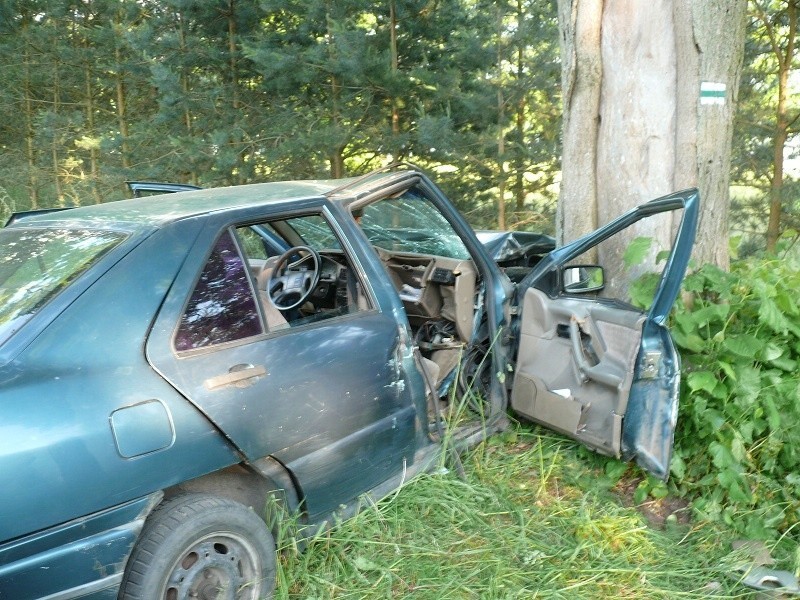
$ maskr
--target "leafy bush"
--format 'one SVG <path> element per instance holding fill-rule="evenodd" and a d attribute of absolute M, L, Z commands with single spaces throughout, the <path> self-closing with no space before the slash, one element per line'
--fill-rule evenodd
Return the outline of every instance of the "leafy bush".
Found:
<path fill-rule="evenodd" d="M 678 302 L 673 317 L 672 332 L 683 359 L 682 393 L 674 457 L 670 468 L 679 493 L 692 496 L 694 511 L 702 518 L 724 522 L 750 538 L 771 539 L 782 533 L 797 536 L 800 517 L 800 379 L 798 369 L 800 358 L 800 268 L 788 260 L 749 260 L 736 263 L 729 274 L 707 265 L 685 279 L 682 300 Z"/>

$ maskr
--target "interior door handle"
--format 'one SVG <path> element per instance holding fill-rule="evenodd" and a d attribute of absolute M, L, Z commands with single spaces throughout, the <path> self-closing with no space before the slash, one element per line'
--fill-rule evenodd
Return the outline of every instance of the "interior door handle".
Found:
<path fill-rule="evenodd" d="M 576 316 L 572 315 L 570 319 L 569 329 L 572 353 L 579 370 L 586 379 L 590 379 L 614 387 L 618 387 L 622 382 L 619 376 L 605 370 L 602 362 L 595 365 L 590 365 L 585 356 L 582 344 L 580 325 Z"/>
<path fill-rule="evenodd" d="M 254 378 L 268 374 L 265 367 L 261 365 L 242 364 L 238 364 L 231 367 L 228 372 L 205 380 L 204 383 L 207 389 L 212 390 L 229 385 L 240 384 Z"/>

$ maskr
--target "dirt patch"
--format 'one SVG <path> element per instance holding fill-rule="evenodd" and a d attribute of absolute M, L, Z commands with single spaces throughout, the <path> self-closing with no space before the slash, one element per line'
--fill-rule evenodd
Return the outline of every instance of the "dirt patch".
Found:
<path fill-rule="evenodd" d="M 629 507 L 636 507 L 647 520 L 652 527 L 663 528 L 666 520 L 673 515 L 677 524 L 687 525 L 691 523 L 690 505 L 688 501 L 682 498 L 668 496 L 661 499 L 655 499 L 648 497 L 647 501 L 637 504 L 634 500 L 634 494 L 642 478 L 622 478 L 612 490 L 620 497 L 624 506 Z"/>

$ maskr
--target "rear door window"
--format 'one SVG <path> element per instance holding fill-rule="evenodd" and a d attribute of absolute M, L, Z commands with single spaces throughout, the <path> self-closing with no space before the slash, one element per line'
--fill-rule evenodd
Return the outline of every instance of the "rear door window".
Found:
<path fill-rule="evenodd" d="M 229 231 L 225 231 L 218 239 L 195 286 L 182 316 L 175 339 L 175 350 L 187 351 L 238 340 L 262 334 L 263 330 L 252 289 L 243 260 Z"/>

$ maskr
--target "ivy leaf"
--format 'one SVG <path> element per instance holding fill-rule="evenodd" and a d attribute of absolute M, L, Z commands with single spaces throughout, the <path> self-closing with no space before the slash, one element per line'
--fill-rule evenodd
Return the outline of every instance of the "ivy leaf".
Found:
<path fill-rule="evenodd" d="M 737 397 L 742 399 L 747 405 L 755 401 L 761 393 L 762 388 L 761 373 L 756 367 L 740 367 L 739 378 L 735 388 Z"/>
<path fill-rule="evenodd" d="M 705 340 L 695 333 L 684 334 L 678 330 L 673 330 L 672 335 L 675 342 L 679 347 L 694 353 L 701 354 L 705 349 Z"/>
<path fill-rule="evenodd" d="M 709 450 L 712 456 L 712 459 L 715 466 L 722 471 L 728 469 L 737 464 L 730 450 L 726 447 L 718 442 L 714 441 L 709 446 Z"/>
<path fill-rule="evenodd" d="M 634 493 L 633 499 L 635 504 L 641 504 L 647 499 L 648 493 L 648 485 L 646 480 L 642 480 L 638 485 Z"/>
<path fill-rule="evenodd" d="M 733 336 L 728 336 L 723 343 L 723 347 L 729 351 L 741 357 L 752 358 L 758 356 L 764 346 L 764 342 L 755 336 L 748 334 L 741 334 Z"/>
<path fill-rule="evenodd" d="M 770 362 L 775 360 L 781 357 L 784 353 L 784 349 L 780 346 L 773 342 L 768 342 L 765 346 L 762 352 L 761 356 L 762 360 Z"/>
<path fill-rule="evenodd" d="M 730 312 L 730 305 L 724 303 L 720 304 L 713 304 L 700 309 L 693 314 L 696 321 L 696 325 L 700 327 L 716 322 L 719 323 L 724 323 Z"/>
<path fill-rule="evenodd" d="M 774 399 L 770 397 L 765 397 L 763 403 L 770 429 L 774 432 L 779 431 L 781 420 L 781 415 L 775 404 Z"/>
<path fill-rule="evenodd" d="M 720 484 L 727 489 L 730 499 L 734 502 L 740 502 L 747 503 L 750 499 L 749 495 L 745 491 L 746 487 L 739 473 L 732 469 L 728 468 L 721 470 L 717 477 Z"/>
<path fill-rule="evenodd" d="M 743 462 L 746 456 L 746 450 L 743 441 L 736 435 L 731 442 L 731 453 L 735 460 L 739 462 Z"/>
<path fill-rule="evenodd" d="M 686 473 L 686 464 L 682 457 L 677 454 L 673 454 L 671 459 L 670 466 L 670 470 L 673 475 L 676 479 L 680 480 L 684 478 Z"/>
<path fill-rule="evenodd" d="M 668 489 L 666 485 L 663 481 L 659 481 L 650 489 L 650 496 L 656 499 L 661 499 L 665 498 L 668 494 Z"/>
<path fill-rule="evenodd" d="M 787 372 L 794 372 L 797 368 L 797 361 L 784 356 L 771 360 L 771 364 L 780 369 Z"/>
<path fill-rule="evenodd" d="M 789 321 L 771 298 L 761 298 L 758 314 L 760 322 L 766 325 L 774 331 L 781 334 L 785 335 L 789 328 Z"/>
<path fill-rule="evenodd" d="M 716 377 L 711 371 L 697 371 L 695 372 L 690 372 L 687 377 L 687 383 L 692 391 L 702 390 L 712 394 L 718 382 Z"/>
<path fill-rule="evenodd" d="M 736 371 L 734 370 L 733 366 L 726 362 L 720 361 L 719 360 L 718 365 L 720 368 L 726 375 L 729 378 L 733 381 L 736 381 L 737 379 Z"/>
<path fill-rule="evenodd" d="M 653 238 L 647 237 L 637 237 L 627 247 L 623 256 L 623 261 L 626 268 L 641 264 L 645 261 L 653 243 Z"/>

